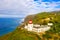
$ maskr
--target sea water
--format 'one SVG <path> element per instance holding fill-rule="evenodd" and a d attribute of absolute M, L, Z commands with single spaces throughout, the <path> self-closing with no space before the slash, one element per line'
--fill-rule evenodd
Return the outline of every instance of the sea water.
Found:
<path fill-rule="evenodd" d="M 17 26 L 19 26 L 22 21 L 23 18 L 0 18 L 0 36 L 4 35 L 15 30 Z"/>

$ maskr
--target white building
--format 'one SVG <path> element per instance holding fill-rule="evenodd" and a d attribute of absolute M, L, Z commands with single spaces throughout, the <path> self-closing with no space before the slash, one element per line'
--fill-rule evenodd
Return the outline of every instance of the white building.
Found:
<path fill-rule="evenodd" d="M 32 31 L 40 33 L 38 32 L 44 32 L 49 30 L 51 28 L 47 26 L 49 25 L 53 25 L 51 24 L 45 25 L 41 25 L 35 24 L 35 26 L 32 22 L 32 21 L 31 19 L 28 23 L 28 25 L 25 25 L 25 29 L 29 30 L 27 31 Z"/>
<path fill-rule="evenodd" d="M 49 26 L 52 26 L 54 24 L 52 23 L 48 23 Z"/>
<path fill-rule="evenodd" d="M 27 31 L 32 31 L 33 27 L 32 21 L 30 20 L 28 24 L 29 25 L 25 25 L 25 29 L 29 30 Z"/>

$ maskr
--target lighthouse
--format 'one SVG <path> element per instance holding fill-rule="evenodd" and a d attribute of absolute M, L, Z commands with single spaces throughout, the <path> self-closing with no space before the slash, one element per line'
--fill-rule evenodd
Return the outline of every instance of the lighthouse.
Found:
<path fill-rule="evenodd" d="M 32 31 L 33 27 L 33 25 L 32 20 L 29 20 L 28 23 L 28 28 L 27 26 L 28 30 L 28 31 Z"/>

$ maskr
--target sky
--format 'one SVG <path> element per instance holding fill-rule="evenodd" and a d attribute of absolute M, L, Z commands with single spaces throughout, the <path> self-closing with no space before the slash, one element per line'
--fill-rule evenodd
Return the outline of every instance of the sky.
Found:
<path fill-rule="evenodd" d="M 25 17 L 26 15 L 35 14 L 41 12 L 46 12 L 55 11 L 59 11 L 60 9 L 60 0 L 0 0 L 0 17 L 7 17 L 5 18 L 10 17 Z"/>

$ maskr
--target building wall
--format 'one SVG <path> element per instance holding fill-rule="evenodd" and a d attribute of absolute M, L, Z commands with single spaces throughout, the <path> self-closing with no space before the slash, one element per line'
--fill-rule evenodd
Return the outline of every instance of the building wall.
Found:
<path fill-rule="evenodd" d="M 33 24 L 28 24 L 28 31 L 32 31 L 33 27 Z"/>
<path fill-rule="evenodd" d="M 25 26 L 25 29 L 29 30 L 27 31 L 32 31 L 40 33 L 38 32 L 44 32 L 49 30 L 51 28 L 47 26 L 47 27 L 38 28 L 34 28 L 33 25 L 34 24 L 27 24 L 29 25 Z"/>

